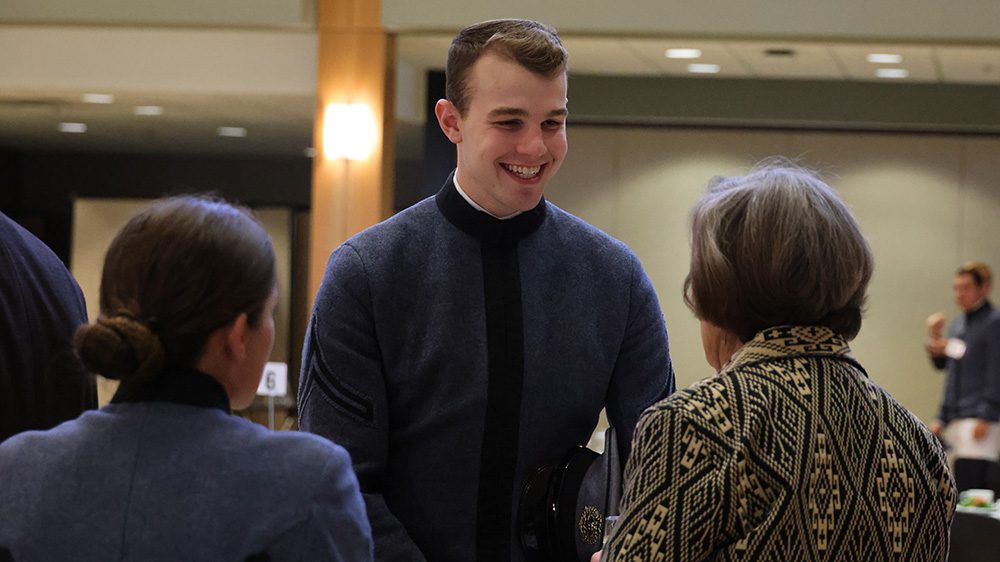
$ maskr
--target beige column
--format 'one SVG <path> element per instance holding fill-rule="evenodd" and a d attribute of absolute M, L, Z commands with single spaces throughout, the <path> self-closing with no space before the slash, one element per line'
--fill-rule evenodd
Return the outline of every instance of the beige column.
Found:
<path fill-rule="evenodd" d="M 314 132 L 314 158 L 308 275 L 308 299 L 311 304 L 320 284 L 327 259 L 331 251 L 352 235 L 388 217 L 392 209 L 394 145 L 394 98 L 395 52 L 393 38 L 381 28 L 380 0 L 318 0 L 319 39 L 317 109 Z M 375 139 L 370 154 L 359 161 L 325 155 L 324 136 L 325 113 L 330 104 L 366 104 L 374 117 Z"/>

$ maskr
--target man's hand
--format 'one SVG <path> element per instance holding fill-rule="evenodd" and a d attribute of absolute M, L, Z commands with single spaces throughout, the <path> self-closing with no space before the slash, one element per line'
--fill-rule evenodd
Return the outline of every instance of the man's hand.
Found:
<path fill-rule="evenodd" d="M 943 332 L 946 321 L 945 316 L 939 312 L 931 315 L 927 318 L 926 322 L 928 330 L 928 334 L 931 339 L 939 339 L 943 336 Z"/>
<path fill-rule="evenodd" d="M 597 552 L 593 554 L 590 560 L 590 562 L 600 562 L 601 554 L 602 556 L 602 551 L 597 551 Z"/>
<path fill-rule="evenodd" d="M 943 337 L 943 332 L 946 320 L 942 313 L 934 313 L 927 318 L 926 323 L 928 330 L 928 339 L 925 345 L 928 352 L 931 356 L 936 358 L 945 357 L 945 351 L 947 343 L 947 339 Z"/>
<path fill-rule="evenodd" d="M 945 351 L 947 343 L 947 339 L 943 338 L 929 338 L 925 346 L 929 354 L 933 357 L 937 357 L 941 358 L 946 357 Z"/>
<path fill-rule="evenodd" d="M 978 441 L 983 440 L 986 436 L 990 426 L 992 422 L 982 419 L 977 419 L 973 428 L 972 435 L 974 439 Z"/>

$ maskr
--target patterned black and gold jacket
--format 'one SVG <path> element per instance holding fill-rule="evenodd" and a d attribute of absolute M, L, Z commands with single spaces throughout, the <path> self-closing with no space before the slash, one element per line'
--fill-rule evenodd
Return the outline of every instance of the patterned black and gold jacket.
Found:
<path fill-rule="evenodd" d="M 605 552 L 604 560 L 653 562 L 726 561 L 945 561 L 950 527 L 956 500 L 955 486 L 941 447 L 921 422 L 867 376 L 842 338 L 823 327 L 776 327 L 761 332 L 738 351 L 719 373 L 654 405 L 644 413 L 635 432 L 631 456 L 627 465 L 621 517 Z"/>

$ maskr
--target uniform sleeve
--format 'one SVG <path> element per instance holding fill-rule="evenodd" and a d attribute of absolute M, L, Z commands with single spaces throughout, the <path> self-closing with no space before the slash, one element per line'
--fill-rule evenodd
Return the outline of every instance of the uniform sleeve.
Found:
<path fill-rule="evenodd" d="M 955 381 L 951 380 L 951 377 L 946 375 L 943 393 L 939 406 L 937 416 L 937 420 L 946 424 L 951 421 L 951 410 L 956 401 L 954 386 Z"/>
<path fill-rule="evenodd" d="M 382 362 L 373 317 L 370 287 L 361 257 L 352 246 L 344 244 L 332 254 L 317 295 L 305 343 L 298 394 L 299 423 L 301 429 L 324 437 L 346 448 L 351 456 L 371 525 L 376 557 L 381 561 L 423 561 L 424 557 L 387 505 L 383 495 L 388 449 L 389 420 Z"/>
<path fill-rule="evenodd" d="M 631 253 L 632 269 L 629 300 L 628 321 L 607 394 L 606 404 L 609 421 L 619 436 L 621 459 L 627 459 L 634 429 L 641 413 L 652 404 L 674 392 L 675 388 L 674 375 L 669 355 L 668 338 L 662 311 L 652 284 L 635 255 Z"/>
<path fill-rule="evenodd" d="M 84 411 L 97 407 L 96 379 L 86 369 L 73 349 L 71 342 L 76 328 L 87 321 L 86 305 L 80 288 L 58 257 L 41 241 L 0 213 L 0 440 L 28 429 L 47 429 L 78 416 Z"/>
<path fill-rule="evenodd" d="M 620 518 L 603 555 L 603 561 L 634 562 L 658 560 L 676 562 L 695 562 L 709 559 L 718 548 L 725 535 L 723 528 L 724 477 L 710 459 L 704 434 L 677 409 L 652 409 L 643 415 L 635 432 L 632 455 L 626 466 L 625 487 Z"/>

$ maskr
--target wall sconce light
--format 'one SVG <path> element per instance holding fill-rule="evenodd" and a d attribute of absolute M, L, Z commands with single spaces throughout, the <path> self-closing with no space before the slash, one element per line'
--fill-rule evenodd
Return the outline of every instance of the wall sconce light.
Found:
<path fill-rule="evenodd" d="M 374 114 L 368 105 L 357 103 L 355 104 L 331 104 L 327 105 L 324 112 L 323 127 L 323 154 L 328 159 L 334 159 L 363 160 L 369 157 L 374 149 L 378 137 L 378 133 Z"/>

